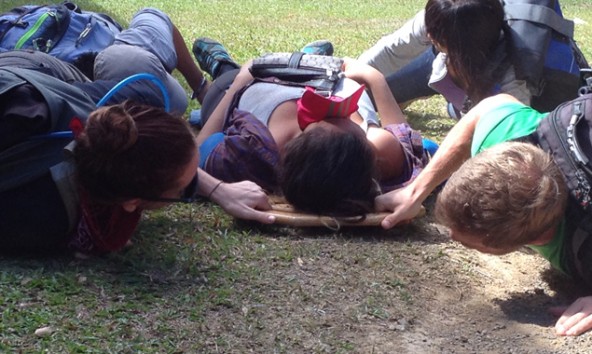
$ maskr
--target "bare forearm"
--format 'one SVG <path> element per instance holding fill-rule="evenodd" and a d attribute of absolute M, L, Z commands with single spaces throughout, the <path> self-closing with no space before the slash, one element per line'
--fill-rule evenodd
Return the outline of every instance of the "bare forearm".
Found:
<path fill-rule="evenodd" d="M 201 130 L 197 138 L 198 145 L 200 145 L 212 134 L 222 131 L 225 119 L 225 115 L 235 95 L 239 91 L 253 80 L 253 78 L 248 69 L 250 67 L 250 63 L 248 63 L 243 66 L 224 96 L 212 113 L 204 126 Z"/>
<path fill-rule="evenodd" d="M 245 181 L 233 183 L 226 183 L 210 175 L 204 171 L 198 168 L 199 180 L 199 187 L 198 194 L 208 197 L 211 201 L 216 203 L 225 210 L 229 214 L 240 219 L 255 220 L 265 224 L 273 223 L 276 217 L 263 211 L 271 209 L 267 195 L 259 185 L 249 181 Z"/>
<path fill-rule="evenodd" d="M 177 56 L 177 68 L 186 80 L 189 86 L 196 92 L 200 89 L 204 76 L 193 59 L 186 45 L 182 36 L 177 27 L 173 26 L 173 41 Z"/>
<path fill-rule="evenodd" d="M 472 138 L 478 118 L 479 117 L 466 115 L 451 130 L 442 143 L 435 155 L 425 168 L 411 184 L 417 199 L 423 201 L 439 185 L 451 176 L 470 156 L 470 151 Z"/>
<path fill-rule="evenodd" d="M 382 121 L 383 125 L 403 123 L 407 121 L 390 90 L 383 74 L 373 67 L 350 58 L 344 58 L 344 72 L 347 77 L 361 84 L 363 84 L 372 92 L 378 113 Z"/>
<path fill-rule="evenodd" d="M 375 102 L 377 111 L 380 117 L 383 126 L 390 124 L 399 124 L 407 122 L 405 116 L 399 106 L 389 88 L 387 83 L 382 74 L 378 73 L 381 77 L 375 77 L 369 87 Z"/>

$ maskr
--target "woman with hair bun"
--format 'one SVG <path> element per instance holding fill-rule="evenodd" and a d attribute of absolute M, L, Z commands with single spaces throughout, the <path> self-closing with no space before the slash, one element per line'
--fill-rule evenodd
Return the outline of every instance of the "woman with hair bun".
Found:
<path fill-rule="evenodd" d="M 143 211 L 162 207 L 170 202 L 192 202 L 199 196 L 205 196 L 218 204 L 228 213 L 237 217 L 267 223 L 273 222 L 273 217 L 257 209 L 265 210 L 270 208 L 265 194 L 259 186 L 251 182 L 223 183 L 198 168 L 198 151 L 194 136 L 187 122 L 158 108 L 128 102 L 100 108 L 91 113 L 85 124 L 71 124 L 76 139 L 66 149 L 70 155 L 39 178 L 15 188 L 0 192 L 0 248 L 3 252 L 16 251 L 29 251 L 40 252 L 69 250 L 89 254 L 99 254 L 119 250 L 130 240 L 139 222 Z"/>

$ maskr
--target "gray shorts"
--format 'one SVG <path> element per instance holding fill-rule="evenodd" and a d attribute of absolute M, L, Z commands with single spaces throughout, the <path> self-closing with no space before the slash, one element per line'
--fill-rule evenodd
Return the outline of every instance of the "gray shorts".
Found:
<path fill-rule="evenodd" d="M 124 30 L 116 36 L 114 44 L 125 44 L 145 49 L 157 57 L 169 73 L 177 67 L 177 56 L 173 41 L 173 24 L 169 17 L 163 12 L 154 8 L 144 8 L 136 13 L 132 19 L 128 29 Z"/>
<path fill-rule="evenodd" d="M 159 10 L 151 8 L 146 8 L 138 12 L 133 18 L 129 28 L 120 33 L 113 44 L 98 54 L 95 60 L 94 68 L 95 80 L 107 80 L 120 81 L 132 75 L 140 73 L 148 73 L 157 77 L 166 87 L 170 99 L 172 111 L 185 113 L 188 105 L 188 95 L 180 84 L 170 73 L 177 66 L 177 56 L 173 42 L 173 25 L 168 16 Z"/>

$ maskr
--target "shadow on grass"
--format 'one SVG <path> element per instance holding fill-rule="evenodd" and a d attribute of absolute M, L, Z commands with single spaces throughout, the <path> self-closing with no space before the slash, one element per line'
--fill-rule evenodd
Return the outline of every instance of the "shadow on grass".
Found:
<path fill-rule="evenodd" d="M 235 220 L 235 224 L 237 228 L 249 230 L 253 230 L 267 237 L 282 238 L 311 238 L 315 239 L 332 238 L 342 238 L 348 241 L 355 242 L 411 243 L 415 242 L 437 244 L 450 242 L 448 236 L 442 234 L 438 228 L 434 226 L 434 222 L 432 213 L 436 197 L 434 194 L 428 198 L 424 204 L 426 211 L 426 215 L 417 218 L 408 224 L 397 226 L 389 230 L 385 230 L 379 226 L 363 226 L 359 227 L 353 226 L 336 228 L 324 227 L 303 227 L 299 228 L 287 226 L 275 225 L 265 225 L 255 222 L 240 220 Z"/>
<path fill-rule="evenodd" d="M 429 100 L 420 101 L 410 108 L 406 109 L 404 113 L 406 114 L 409 124 L 412 128 L 421 132 L 424 137 L 432 139 L 440 143 L 456 123 L 456 121 L 446 116 L 432 113 L 433 108 L 427 111 L 425 107 L 432 107 L 436 105 L 444 105 L 443 100 L 437 98 L 433 98 Z"/>
<path fill-rule="evenodd" d="M 587 295 L 586 289 L 578 284 L 572 279 L 552 268 L 548 268 L 542 271 L 542 277 L 549 287 L 555 293 L 552 297 L 542 289 L 536 288 L 531 291 L 510 293 L 508 299 L 497 299 L 494 303 L 498 305 L 508 318 L 516 322 L 533 324 L 546 327 L 553 326 L 558 319 L 550 313 L 548 309 L 555 306 L 566 306 L 570 304 L 579 297 Z"/>
<path fill-rule="evenodd" d="M 26 254 L 0 255 L 0 268 L 13 279 L 45 279 L 64 276 L 69 279 L 81 279 L 91 288 L 110 289 L 109 293 L 160 296 L 170 297 L 176 292 L 191 287 L 198 287 L 206 283 L 208 278 L 207 274 L 215 271 L 214 266 L 201 263 L 203 253 L 195 250 L 202 248 L 198 238 L 191 237 L 193 225 L 184 220 L 174 223 L 168 215 L 156 215 L 147 220 L 143 220 L 134 237 L 133 245 L 122 250 L 101 256 L 91 256 L 87 258 L 75 257 L 72 253 Z"/>

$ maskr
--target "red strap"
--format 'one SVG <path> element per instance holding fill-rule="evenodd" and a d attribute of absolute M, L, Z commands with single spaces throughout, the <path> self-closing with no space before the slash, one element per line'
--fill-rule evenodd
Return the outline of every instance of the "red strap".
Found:
<path fill-rule="evenodd" d="M 310 123 L 321 121 L 327 118 L 347 118 L 358 109 L 358 101 L 364 91 L 366 86 L 362 85 L 348 97 L 344 97 L 334 96 L 326 97 L 316 94 L 312 87 L 307 87 L 301 98 L 297 102 L 297 114 L 299 127 L 303 131 Z"/>

